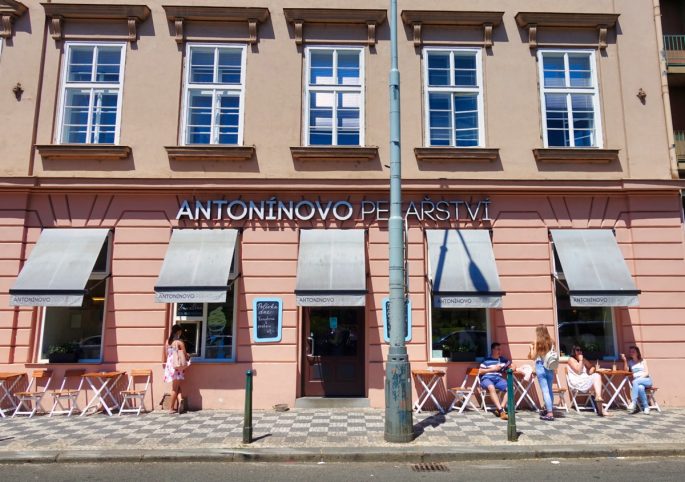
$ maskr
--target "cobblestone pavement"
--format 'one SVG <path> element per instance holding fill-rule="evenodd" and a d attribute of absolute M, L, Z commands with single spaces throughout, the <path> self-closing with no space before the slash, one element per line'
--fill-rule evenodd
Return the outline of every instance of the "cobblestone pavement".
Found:
<path fill-rule="evenodd" d="M 0 419 L 0 451 L 33 450 L 155 449 L 173 446 L 181 448 L 237 448 L 242 446 L 242 430 L 243 414 L 239 411 L 211 411 L 207 410 L 177 415 L 155 412 L 134 416 L 110 417 L 100 414 L 83 417 L 57 417 L 37 416 L 33 418 Z M 609 417 L 601 418 L 591 413 L 567 413 L 552 422 L 540 421 L 536 413 L 523 411 L 516 414 L 517 430 L 521 433 L 518 445 L 555 446 L 593 444 L 630 444 L 685 443 L 685 409 L 668 409 L 661 413 L 631 415 L 624 411 L 612 411 Z M 253 435 L 255 440 L 249 447 L 381 447 L 391 445 L 384 442 L 384 411 L 372 409 L 326 410 L 295 409 L 285 412 L 255 411 L 253 415 Z M 463 414 L 451 412 L 446 415 L 434 414 L 414 415 L 415 440 L 409 446 L 448 446 L 477 447 L 507 444 L 507 423 L 487 413 L 471 411 Z"/>

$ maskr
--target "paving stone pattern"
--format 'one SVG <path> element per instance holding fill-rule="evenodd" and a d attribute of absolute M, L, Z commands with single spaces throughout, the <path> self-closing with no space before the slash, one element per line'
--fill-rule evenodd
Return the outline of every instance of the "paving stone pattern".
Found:
<path fill-rule="evenodd" d="M 242 447 L 243 413 L 238 411 L 200 411 L 177 415 L 169 415 L 162 412 L 110 417 L 100 413 L 83 417 L 57 417 L 37 416 L 33 418 L 0 419 L 0 451 L 19 450 L 90 450 L 108 448 L 127 449 L 202 448 L 235 448 Z M 685 409 L 668 409 L 661 413 L 631 415 L 624 411 L 612 411 L 610 417 L 601 418 L 591 413 L 568 413 L 552 422 L 541 421 L 535 412 L 517 412 L 517 430 L 521 433 L 519 444 L 546 446 L 551 445 L 685 443 Z M 393 445 L 384 442 L 384 411 L 371 409 L 327 410 L 298 409 L 280 413 L 269 411 L 255 411 L 253 415 L 253 435 L 255 440 L 249 447 L 379 447 Z M 415 446 L 487 446 L 507 444 L 507 423 L 488 413 L 471 411 L 463 414 L 414 414 Z"/>

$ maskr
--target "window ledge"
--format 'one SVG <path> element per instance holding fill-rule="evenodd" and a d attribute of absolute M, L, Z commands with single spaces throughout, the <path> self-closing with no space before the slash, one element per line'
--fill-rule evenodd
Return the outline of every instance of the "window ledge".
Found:
<path fill-rule="evenodd" d="M 490 47 L 493 45 L 492 36 L 492 30 L 501 24 L 503 12 L 478 11 L 430 10 L 403 10 L 401 14 L 402 21 L 407 25 L 411 26 L 413 30 L 413 39 L 415 47 L 419 48 L 423 45 L 438 45 L 451 44 L 451 42 L 435 41 L 425 41 L 423 38 L 423 26 L 472 27 L 483 28 L 484 32 L 484 38 L 482 44 L 486 47 Z"/>
<path fill-rule="evenodd" d="M 248 26 L 248 35 L 247 39 L 237 39 L 235 40 L 246 41 L 251 44 L 256 44 L 258 41 L 258 25 L 266 22 L 270 15 L 268 8 L 242 7 L 187 6 L 164 5 L 162 7 L 165 11 L 169 21 L 174 23 L 176 41 L 181 44 L 185 39 L 185 22 L 190 21 L 215 22 L 229 22 L 246 23 Z"/>
<path fill-rule="evenodd" d="M 292 147 L 290 148 L 293 159 L 297 161 L 370 161 L 378 158 L 378 147 L 351 147 L 329 146 L 309 146 L 305 147 Z"/>
<path fill-rule="evenodd" d="M 3 0 L 0 4 L 0 38 L 8 39 L 13 35 L 12 24 L 15 20 L 23 15 L 27 11 L 27 7 L 23 4 L 14 0 Z"/>
<path fill-rule="evenodd" d="M 145 21 L 150 15 L 150 8 L 146 5 L 117 4 L 63 3 L 42 3 L 46 17 L 50 18 L 51 35 L 54 40 L 58 41 L 64 39 L 63 28 L 63 20 L 94 20 L 125 21 L 128 25 L 128 33 L 127 40 L 134 43 L 137 38 L 137 25 Z"/>
<path fill-rule="evenodd" d="M 43 160 L 86 160 L 90 161 L 105 160 L 121 160 L 126 159 L 131 156 L 132 150 L 130 146 L 87 144 L 51 144 L 49 145 L 37 145 L 35 146 Z"/>
<path fill-rule="evenodd" d="M 468 148 L 446 147 L 416 147 L 414 151 L 417 161 L 444 162 L 478 162 L 487 163 L 496 161 L 499 155 L 499 148 Z"/>
<path fill-rule="evenodd" d="M 515 19 L 519 27 L 528 30 L 529 38 L 529 46 L 532 50 L 538 47 L 537 34 L 537 28 L 579 28 L 596 29 L 598 32 L 598 41 L 597 46 L 601 49 L 605 49 L 607 45 L 606 37 L 608 28 L 614 28 L 620 14 L 610 13 L 568 13 L 546 12 L 520 12 L 516 14 Z"/>
<path fill-rule="evenodd" d="M 385 21 L 387 17 L 387 11 L 384 9 L 350 9 L 328 8 L 283 8 L 286 21 L 294 25 L 296 45 L 302 45 L 304 42 L 304 23 L 321 24 L 355 24 L 362 25 L 367 27 L 367 40 L 362 42 L 371 46 L 376 45 L 376 32 L 377 26 Z M 318 43 L 311 40 L 310 43 Z"/>
<path fill-rule="evenodd" d="M 252 159 L 255 154 L 256 150 L 255 146 L 237 146 L 215 145 L 193 145 L 189 146 L 165 146 L 170 161 L 246 161 Z"/>
<path fill-rule="evenodd" d="M 540 163 L 578 163 L 607 164 L 618 160 L 619 149 L 576 148 L 539 148 L 533 150 L 536 161 Z"/>

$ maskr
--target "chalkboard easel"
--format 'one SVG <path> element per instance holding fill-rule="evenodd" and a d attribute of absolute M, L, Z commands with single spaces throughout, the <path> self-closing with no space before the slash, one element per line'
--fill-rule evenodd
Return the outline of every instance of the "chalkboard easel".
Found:
<path fill-rule="evenodd" d="M 264 342 L 280 342 L 282 338 L 282 298 L 257 298 L 253 300 L 253 338 L 255 343 Z"/>

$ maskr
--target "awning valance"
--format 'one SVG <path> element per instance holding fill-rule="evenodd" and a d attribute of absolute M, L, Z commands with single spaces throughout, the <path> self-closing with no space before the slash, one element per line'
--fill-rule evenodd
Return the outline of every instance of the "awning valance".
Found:
<path fill-rule="evenodd" d="M 637 306 L 639 290 L 637 290 L 622 254 L 612 231 L 605 229 L 561 229 L 551 231 L 553 242 L 568 286 L 571 306 Z"/>
<path fill-rule="evenodd" d="M 333 230 L 314 229 L 301 231 L 297 270 L 296 297 L 298 306 L 364 306 L 366 294 L 365 245 L 365 234 L 363 230 Z"/>
<path fill-rule="evenodd" d="M 55 228 L 43 230 L 26 263 L 23 267 L 14 285 L 10 290 L 10 306 L 47 306 L 78 307 L 82 306 L 86 284 L 95 266 L 98 257 L 108 235 L 108 229 Z"/>
<path fill-rule="evenodd" d="M 238 231 L 231 229 L 174 229 L 172 234 L 162 267 L 155 288 L 155 301 L 163 303 L 184 302 L 209 303 L 222 303 L 226 300 Z"/>
<path fill-rule="evenodd" d="M 429 275 L 433 296 L 433 306 L 439 308 L 496 308 L 501 307 L 502 292 L 489 233 L 487 230 L 425 230 L 428 244 Z"/>

